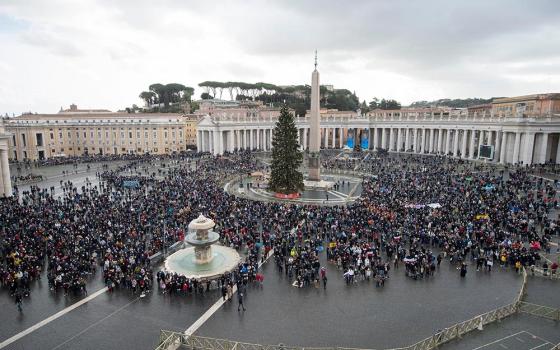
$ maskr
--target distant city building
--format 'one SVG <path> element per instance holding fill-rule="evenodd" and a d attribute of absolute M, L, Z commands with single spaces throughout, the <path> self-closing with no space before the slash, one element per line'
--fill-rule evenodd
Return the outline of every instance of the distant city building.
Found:
<path fill-rule="evenodd" d="M 141 154 L 145 153 L 162 154 L 183 151 L 196 145 L 196 124 L 200 116 L 171 113 L 136 113 L 112 112 L 105 110 L 81 110 L 74 105 L 67 109 L 55 114 L 25 114 L 15 118 L 6 120 L 6 130 L 12 134 L 9 140 L 10 153 L 9 158 L 15 160 L 22 160 L 27 159 L 34 160 L 55 157 L 103 154 Z"/>
<path fill-rule="evenodd" d="M 546 94 L 538 94 L 514 97 L 497 99 L 492 102 L 492 110 L 495 116 L 498 116 L 534 117 L 545 117 L 554 114 L 560 114 L 560 93 L 548 93 Z"/>

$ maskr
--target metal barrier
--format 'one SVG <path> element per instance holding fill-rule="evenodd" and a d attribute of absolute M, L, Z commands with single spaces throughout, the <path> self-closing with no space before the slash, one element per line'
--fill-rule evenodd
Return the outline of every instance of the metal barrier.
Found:
<path fill-rule="evenodd" d="M 499 321 L 518 312 L 526 313 L 555 320 L 560 320 L 560 309 L 551 308 L 521 301 L 526 293 L 527 273 L 524 267 L 522 271 L 523 278 L 521 288 L 514 301 L 509 304 L 448 327 L 412 345 L 388 350 L 432 350 L 445 343 L 462 336 L 476 329 L 481 329 L 486 325 Z M 169 331 L 161 330 L 159 346 L 155 350 L 174 350 L 181 346 L 194 350 L 359 350 L 352 348 L 330 347 L 295 347 L 280 345 L 265 345 L 246 343 L 228 340 L 204 337 Z M 559 344 L 550 350 L 560 350 Z"/>
<path fill-rule="evenodd" d="M 545 318 L 557 321 L 560 321 L 560 309 L 526 302 L 521 302 L 519 308 L 519 312 L 530 314 L 536 316 Z"/>

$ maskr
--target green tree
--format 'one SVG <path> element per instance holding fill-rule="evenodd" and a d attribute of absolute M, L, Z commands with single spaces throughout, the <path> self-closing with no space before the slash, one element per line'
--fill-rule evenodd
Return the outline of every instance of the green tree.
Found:
<path fill-rule="evenodd" d="M 146 105 L 148 107 L 155 103 L 156 95 L 154 92 L 150 91 L 144 91 L 140 93 L 139 98 L 140 98 L 145 101 Z"/>
<path fill-rule="evenodd" d="M 270 187 L 274 192 L 288 194 L 295 193 L 303 189 L 303 175 L 299 170 L 303 160 L 302 152 L 299 150 L 298 137 L 298 130 L 296 127 L 293 114 L 289 111 L 288 107 L 284 105 L 281 109 L 279 119 L 273 131 L 272 153 L 271 174 Z"/>

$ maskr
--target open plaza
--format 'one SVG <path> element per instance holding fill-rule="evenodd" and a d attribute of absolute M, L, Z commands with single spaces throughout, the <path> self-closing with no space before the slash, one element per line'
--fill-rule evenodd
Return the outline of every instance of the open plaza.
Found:
<path fill-rule="evenodd" d="M 384 349 L 406 347 L 469 319 L 476 329 L 443 347 L 453 349 L 500 349 L 500 343 L 515 349 L 550 348 L 560 341 L 557 324 L 559 281 L 551 266 L 558 258 L 556 167 L 503 167 L 434 156 L 357 154 L 340 151 L 323 153 L 323 167 L 343 189 L 331 193 L 330 199 L 359 186 L 358 199 L 335 205 L 278 202 L 246 191 L 229 194 L 223 187 L 255 188 L 260 178 L 246 175 L 256 171 L 267 172 L 268 154 L 244 152 L 217 157 L 192 152 L 174 156 L 137 156 L 119 160 L 12 168 L 12 172 L 42 174 L 42 182 L 18 186 L 15 197 L 1 201 L 6 233 L 21 226 L 30 228 L 20 237 L 4 236 L 1 345 L 5 349 L 156 348 L 161 341 L 160 330 L 192 335 L 191 342 L 227 340 L 243 343 L 311 347 L 338 347 Z M 164 268 L 158 250 L 169 256 L 187 229 L 180 210 L 189 208 L 192 220 L 201 213 L 215 219 L 222 244 L 236 249 L 245 260 L 232 274 L 201 285 L 189 280 L 187 287 L 159 274 Z M 28 296 L 23 297 L 22 313 L 14 305 L 10 280 L 5 273 L 14 268 L 25 273 Z M 221 285 L 230 278 L 243 287 L 245 312 L 239 312 L 237 296 L 223 302 Z M 515 312 L 498 323 L 476 318 L 514 303 Z M 139 180 L 139 188 L 122 188 L 122 181 Z M 156 229 L 162 216 L 166 222 L 166 232 Z M 459 267 L 466 263 L 467 275 L 461 278 Z M 540 243 L 540 250 L 531 249 L 531 241 Z M 219 346 L 199 343 L 196 348 Z M 542 268 L 548 260 L 547 277 Z M 41 258 L 48 252 L 49 264 Z M 324 287 L 322 273 L 329 278 Z M 64 225 L 75 229 L 62 232 Z M 244 185 L 235 184 L 241 177 Z"/>
<path fill-rule="evenodd" d="M 427 1 L 198 1 L 4 0 L 0 2 L 0 37 L 5 54 L 0 59 L 0 350 L 138 349 L 156 350 L 560 350 L 560 76 L 557 63 L 560 56 L 560 2 L 552 0 L 518 2 L 506 0 L 455 2 Z"/>

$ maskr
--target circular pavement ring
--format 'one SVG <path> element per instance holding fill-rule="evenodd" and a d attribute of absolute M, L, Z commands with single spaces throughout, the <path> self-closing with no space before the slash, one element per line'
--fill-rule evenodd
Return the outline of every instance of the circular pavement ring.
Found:
<path fill-rule="evenodd" d="M 328 200 L 324 190 L 314 190 L 306 189 L 301 197 L 296 199 L 283 199 L 275 197 L 273 192 L 268 191 L 264 188 L 252 187 L 247 188 L 245 181 L 251 177 L 243 176 L 241 180 L 243 187 L 239 186 L 241 178 L 238 177 L 227 182 L 223 187 L 224 191 L 237 197 L 254 200 L 268 202 L 276 202 L 309 205 L 334 206 L 337 205 L 347 205 L 352 203 L 361 196 L 362 187 L 361 189 L 362 178 L 356 176 L 344 174 L 333 174 L 329 173 L 322 176 L 335 181 L 342 180 L 351 184 L 342 189 L 328 191 Z"/>

